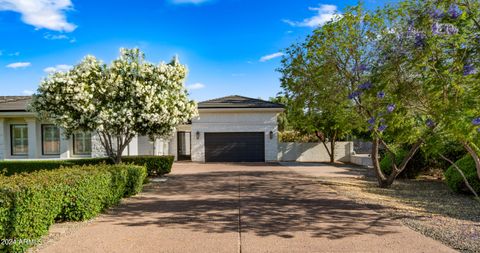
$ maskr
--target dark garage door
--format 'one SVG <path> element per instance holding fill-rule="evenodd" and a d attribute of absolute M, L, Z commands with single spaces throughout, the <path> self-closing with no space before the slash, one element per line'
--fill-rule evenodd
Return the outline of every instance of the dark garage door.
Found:
<path fill-rule="evenodd" d="M 205 133 L 205 158 L 206 162 L 264 162 L 265 160 L 264 136 L 263 132 L 238 132 L 234 133 Z"/>

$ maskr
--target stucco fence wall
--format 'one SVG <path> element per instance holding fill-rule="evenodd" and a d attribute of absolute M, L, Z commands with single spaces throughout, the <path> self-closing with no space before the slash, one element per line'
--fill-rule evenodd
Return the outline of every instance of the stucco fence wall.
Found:
<path fill-rule="evenodd" d="M 327 151 L 322 143 L 286 143 L 278 142 L 278 160 L 281 161 L 313 162 L 328 162 L 330 159 Z M 371 160 L 369 154 L 356 154 L 353 150 L 354 145 L 353 142 L 337 142 L 335 149 L 335 160 L 337 161 L 346 162 L 368 167 L 371 166 Z M 330 144 L 331 143 L 327 143 L 328 148 Z"/>

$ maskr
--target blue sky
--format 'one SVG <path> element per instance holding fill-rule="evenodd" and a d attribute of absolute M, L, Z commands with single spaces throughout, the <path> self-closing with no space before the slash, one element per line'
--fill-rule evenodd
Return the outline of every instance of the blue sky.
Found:
<path fill-rule="evenodd" d="M 49 71 L 64 70 L 77 63 L 87 54 L 92 54 L 106 62 L 116 58 L 120 47 L 138 47 L 146 53 L 147 60 L 153 62 L 169 61 L 174 55 L 178 55 L 181 62 L 188 66 L 189 74 L 186 83 L 192 98 L 198 101 L 233 94 L 265 98 L 275 96 L 280 90 L 279 74 L 275 71 L 280 65 L 280 52 L 294 42 L 303 40 L 314 28 L 332 17 L 335 11 L 341 12 L 348 5 L 354 5 L 358 1 L 278 0 L 127 0 L 106 1 L 79 0 L 0 0 L 0 66 L 0 95 L 30 95 Z M 368 0 L 364 4 L 368 8 L 374 8 L 392 1 Z"/>

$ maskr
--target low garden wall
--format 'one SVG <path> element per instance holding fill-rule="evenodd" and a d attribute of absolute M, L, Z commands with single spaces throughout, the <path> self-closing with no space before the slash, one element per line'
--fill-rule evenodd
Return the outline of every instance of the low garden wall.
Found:
<path fill-rule="evenodd" d="M 313 162 L 328 162 L 330 159 L 327 151 L 322 143 L 301 143 L 287 142 L 289 143 L 279 142 L 278 145 L 278 160 L 281 161 Z M 335 160 L 343 162 L 350 162 L 353 149 L 353 142 L 337 142 L 335 149 Z M 329 147 L 330 143 L 327 143 L 328 148 Z"/>

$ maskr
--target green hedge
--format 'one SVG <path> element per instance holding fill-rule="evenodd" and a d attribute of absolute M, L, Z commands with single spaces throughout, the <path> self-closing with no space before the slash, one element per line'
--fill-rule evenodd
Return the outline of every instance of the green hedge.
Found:
<path fill-rule="evenodd" d="M 109 164 L 113 164 L 110 158 L 86 158 L 84 159 L 56 160 L 50 160 L 20 161 L 22 160 L 14 161 L 0 161 L 0 171 L 4 171 L 5 175 L 9 176 L 12 175 L 25 172 L 29 173 L 40 170 L 48 170 L 57 169 L 61 167 L 71 167 L 77 165 L 95 165 L 104 163 Z M 149 176 L 157 176 L 170 173 L 174 158 L 173 156 L 129 156 L 125 157 L 122 157 L 122 163 L 146 166 Z"/>
<path fill-rule="evenodd" d="M 141 191 L 142 183 L 146 176 L 146 167 L 131 165 L 98 165 L 96 166 L 78 166 L 70 168 L 62 168 L 55 170 L 19 174 L 8 177 L 0 176 L 0 239 L 22 240 L 27 239 L 37 239 L 48 232 L 48 228 L 57 220 L 79 221 L 92 218 L 106 208 L 119 202 L 122 197 L 133 195 Z M 18 243 L 10 245 L 0 245 L 0 252 L 23 252 L 31 245 L 23 243 Z"/>
<path fill-rule="evenodd" d="M 477 173 L 474 160 L 470 155 L 467 155 L 455 162 L 455 163 L 464 173 L 469 183 L 476 192 L 480 194 L 480 180 Z M 464 182 L 463 178 L 453 165 L 449 167 L 445 173 L 446 182 L 451 189 L 456 192 L 461 193 L 471 194 L 470 190 L 466 186 Z"/>

